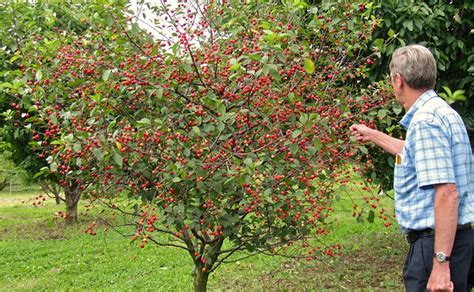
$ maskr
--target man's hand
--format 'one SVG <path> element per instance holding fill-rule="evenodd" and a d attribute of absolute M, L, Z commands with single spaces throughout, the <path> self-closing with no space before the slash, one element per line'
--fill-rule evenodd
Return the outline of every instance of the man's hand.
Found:
<path fill-rule="evenodd" d="M 350 127 L 351 134 L 356 138 L 357 142 L 361 142 L 363 143 L 372 141 L 371 136 L 374 130 L 364 125 L 360 124 L 355 124 Z"/>
<path fill-rule="evenodd" d="M 404 140 L 394 138 L 384 133 L 361 124 L 355 124 L 349 127 L 351 135 L 355 137 L 357 142 L 361 143 L 372 142 L 381 147 L 386 151 L 394 155 L 402 152 L 404 145 Z"/>
<path fill-rule="evenodd" d="M 432 270 L 427 286 L 427 291 L 454 291 L 454 286 L 450 279 L 450 274 L 449 263 L 439 263 L 434 261 Z"/>

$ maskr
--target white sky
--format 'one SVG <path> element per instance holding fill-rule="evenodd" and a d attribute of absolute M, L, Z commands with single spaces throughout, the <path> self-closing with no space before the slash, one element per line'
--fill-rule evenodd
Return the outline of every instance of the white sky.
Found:
<path fill-rule="evenodd" d="M 132 10 L 135 18 L 131 22 L 136 22 L 140 27 L 146 30 L 151 33 L 154 37 L 158 39 L 162 39 L 164 37 L 160 34 L 164 34 L 167 37 L 172 38 L 170 30 L 160 28 L 154 23 L 157 19 L 156 15 L 147 7 L 157 6 L 163 4 L 162 0 L 129 0 L 130 10 Z M 177 7 L 178 0 L 167 0 L 166 3 L 169 4 L 171 9 Z"/>

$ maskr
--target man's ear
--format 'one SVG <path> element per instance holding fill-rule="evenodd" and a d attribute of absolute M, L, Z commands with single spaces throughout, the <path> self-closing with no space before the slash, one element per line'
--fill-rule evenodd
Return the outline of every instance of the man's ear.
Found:
<path fill-rule="evenodd" d="M 400 73 L 396 73 L 394 77 L 393 83 L 395 83 L 398 87 L 402 87 L 405 83 L 405 82 L 402 75 Z"/>

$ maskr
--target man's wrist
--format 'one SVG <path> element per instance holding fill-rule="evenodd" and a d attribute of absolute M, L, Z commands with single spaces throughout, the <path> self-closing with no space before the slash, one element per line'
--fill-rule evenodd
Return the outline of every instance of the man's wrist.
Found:
<path fill-rule="evenodd" d="M 449 262 L 443 262 L 441 263 L 436 260 L 437 259 L 433 259 L 433 269 L 439 270 L 445 272 L 449 271 L 450 267 Z"/>
<path fill-rule="evenodd" d="M 377 130 L 370 128 L 368 128 L 367 137 L 370 142 L 375 142 L 377 138 L 376 136 L 378 132 Z"/>

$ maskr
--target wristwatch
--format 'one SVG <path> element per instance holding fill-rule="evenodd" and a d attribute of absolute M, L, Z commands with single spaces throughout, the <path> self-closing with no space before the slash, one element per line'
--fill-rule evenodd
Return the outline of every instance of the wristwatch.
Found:
<path fill-rule="evenodd" d="M 445 253 L 441 252 L 436 252 L 435 254 L 434 252 L 434 257 L 439 263 L 443 263 L 448 261 L 452 258 L 451 257 L 446 255 Z"/>

